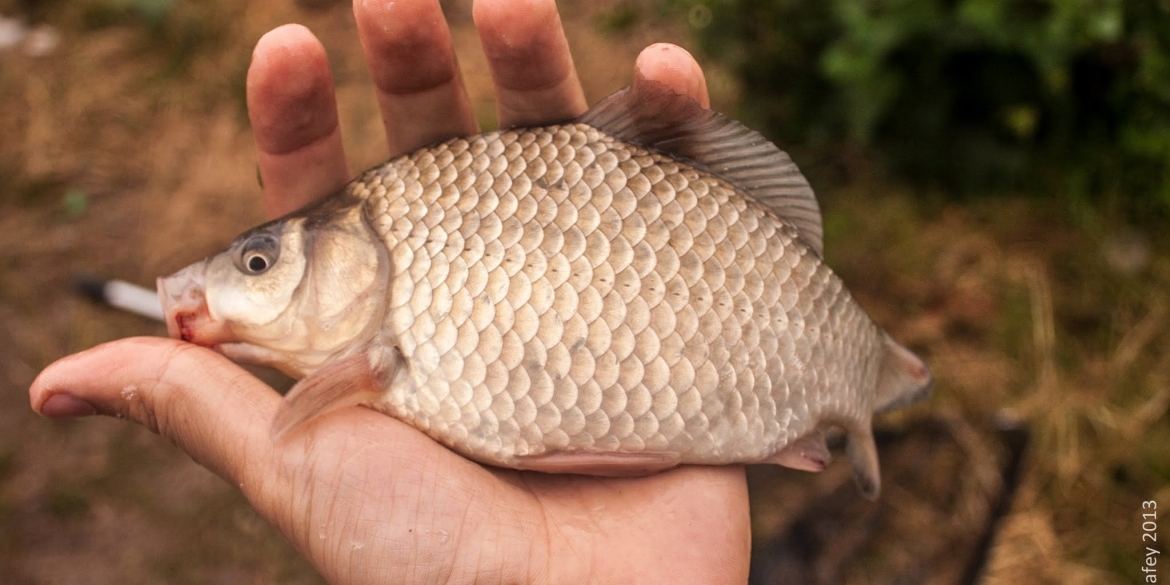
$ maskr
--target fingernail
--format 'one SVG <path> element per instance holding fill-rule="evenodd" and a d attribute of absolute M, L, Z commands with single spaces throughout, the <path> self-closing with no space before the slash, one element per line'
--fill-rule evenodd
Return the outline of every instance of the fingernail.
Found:
<path fill-rule="evenodd" d="M 68 394 L 62 393 L 51 395 L 42 405 L 40 411 L 43 416 L 50 418 L 67 418 L 89 416 L 97 414 L 97 409 L 89 403 Z"/>

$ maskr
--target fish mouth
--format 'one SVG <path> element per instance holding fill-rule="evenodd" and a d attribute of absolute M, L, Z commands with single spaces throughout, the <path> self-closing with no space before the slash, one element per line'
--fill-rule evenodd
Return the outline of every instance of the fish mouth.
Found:
<path fill-rule="evenodd" d="M 189 266 L 170 276 L 157 279 L 158 294 L 169 337 L 205 346 L 212 347 L 232 339 L 228 327 L 210 314 L 207 304 L 204 285 L 207 261 L 204 260 Z"/>

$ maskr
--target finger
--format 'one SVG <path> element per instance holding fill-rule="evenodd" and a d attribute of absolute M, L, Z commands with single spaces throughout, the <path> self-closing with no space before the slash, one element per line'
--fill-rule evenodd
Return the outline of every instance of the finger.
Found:
<path fill-rule="evenodd" d="M 248 110 L 257 148 L 259 172 L 263 186 L 263 202 L 266 213 L 271 217 L 282 215 L 336 190 L 346 183 L 349 175 L 340 133 L 333 81 L 324 48 L 307 29 L 299 25 L 285 25 L 266 34 L 258 42 L 248 71 L 246 89 Z"/>
<path fill-rule="evenodd" d="M 501 127 L 532 125 L 568 120 L 585 112 L 587 105 L 554 0 L 476 0 L 473 6 L 473 15 L 496 87 L 498 120 Z"/>
<path fill-rule="evenodd" d="M 353 7 L 361 42 L 368 61 L 384 123 L 391 157 L 450 137 L 474 134 L 478 129 L 459 71 L 450 33 L 437 0 L 356 0 Z"/>
<path fill-rule="evenodd" d="M 665 43 L 657 43 L 646 48 L 639 55 L 635 63 L 635 88 L 641 79 L 651 80 L 668 85 L 677 92 L 688 96 L 697 101 L 704 108 L 710 108 L 710 101 L 704 76 L 701 67 L 689 52 L 676 45 Z"/>
<path fill-rule="evenodd" d="M 30 387 L 30 401 L 34 410 L 48 417 L 75 416 L 97 413 L 128 418 L 171 440 L 199 463 L 236 485 L 258 483 L 272 463 L 274 446 L 268 435 L 268 428 L 280 402 L 279 394 L 217 353 L 180 341 L 158 338 L 132 338 L 113 342 L 59 360 L 41 373 Z"/>

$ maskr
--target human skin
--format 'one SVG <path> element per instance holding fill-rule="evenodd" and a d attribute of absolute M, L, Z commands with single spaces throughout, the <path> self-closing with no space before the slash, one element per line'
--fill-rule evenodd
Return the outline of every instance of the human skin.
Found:
<path fill-rule="evenodd" d="M 240 490 L 259 513 L 274 525 L 332 583 L 745 583 L 751 543 L 743 467 L 681 467 L 644 478 L 620 479 L 549 475 L 485 467 L 458 456 L 403 422 L 358 406 L 323 415 L 304 430 L 274 444 L 268 432 L 282 397 L 220 353 L 172 339 L 133 338 L 112 342 L 59 360 L 40 374 L 29 391 L 32 408 L 50 419 L 98 414 L 123 416 L 161 435 Z M 265 212 L 276 217 L 337 189 L 351 178 L 343 150 L 333 85 L 323 47 L 306 28 L 286 24 L 259 40 L 247 78 L 247 102 L 255 136 Z M 354 0 L 354 12 L 386 128 L 390 157 L 441 139 L 478 132 L 458 68 L 448 28 L 436 0 Z M 499 123 L 504 127 L 562 121 L 584 112 L 587 106 L 553 0 L 476 0 L 473 13 L 495 82 Z M 636 75 L 663 83 L 709 105 L 701 68 L 684 49 L 660 43 L 644 50 L 635 62 Z"/>

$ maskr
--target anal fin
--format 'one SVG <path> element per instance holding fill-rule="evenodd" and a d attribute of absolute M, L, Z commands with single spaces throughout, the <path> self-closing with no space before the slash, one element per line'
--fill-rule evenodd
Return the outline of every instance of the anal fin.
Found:
<path fill-rule="evenodd" d="M 650 452 L 632 453 L 574 450 L 572 451 L 558 451 L 537 455 L 516 457 L 510 464 L 513 468 L 559 474 L 577 474 L 610 477 L 635 477 L 649 475 L 676 466 L 680 463 L 680 455 L 672 453 Z"/>
<path fill-rule="evenodd" d="M 381 392 L 381 381 L 387 378 L 386 373 L 373 371 L 364 352 L 359 353 L 330 364 L 299 381 L 288 393 L 272 424 L 271 435 L 274 441 L 279 441 L 293 429 L 319 416 L 344 407 L 373 402 Z"/>
<path fill-rule="evenodd" d="M 822 472 L 832 460 L 832 456 L 827 446 L 825 434 L 822 430 L 818 429 L 806 434 L 789 443 L 782 449 L 769 458 L 767 462 L 776 464 L 794 469 L 812 472 Z"/>

